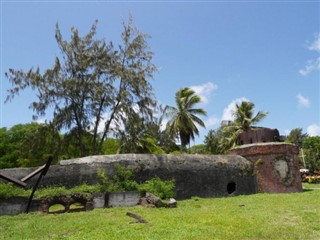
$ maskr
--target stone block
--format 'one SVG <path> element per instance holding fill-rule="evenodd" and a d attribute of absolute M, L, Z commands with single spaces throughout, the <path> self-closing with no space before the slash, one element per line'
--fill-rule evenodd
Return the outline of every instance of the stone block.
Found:
<path fill-rule="evenodd" d="M 138 205 L 140 200 L 140 192 L 134 191 L 130 191 L 132 192 L 116 192 L 108 193 L 108 202 L 107 206 L 110 207 L 126 207 Z"/>

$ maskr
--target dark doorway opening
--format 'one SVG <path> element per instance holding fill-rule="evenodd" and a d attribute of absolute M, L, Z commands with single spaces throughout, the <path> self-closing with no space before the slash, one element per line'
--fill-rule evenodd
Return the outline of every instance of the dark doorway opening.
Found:
<path fill-rule="evenodd" d="M 227 189 L 228 194 L 231 194 L 235 192 L 236 190 L 236 183 L 234 182 L 230 182 L 229 184 L 228 182 Z"/>

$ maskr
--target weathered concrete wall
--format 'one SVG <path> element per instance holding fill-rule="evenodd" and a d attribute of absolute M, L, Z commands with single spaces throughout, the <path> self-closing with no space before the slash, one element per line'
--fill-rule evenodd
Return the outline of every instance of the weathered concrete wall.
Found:
<path fill-rule="evenodd" d="M 124 206 L 126 207 L 138 205 L 140 200 L 140 192 L 134 191 L 130 191 L 132 192 L 117 192 L 109 193 L 107 196 L 107 207 L 113 207 Z"/>
<path fill-rule="evenodd" d="M 254 165 L 257 178 L 257 188 L 258 192 L 277 193 L 281 193 L 298 192 L 302 191 L 301 177 L 299 171 L 298 156 L 299 150 L 295 145 L 282 143 L 261 143 L 257 144 L 252 144 L 244 145 L 238 148 L 229 151 L 230 154 L 240 155 L 251 161 Z"/>
<path fill-rule="evenodd" d="M 4 199 L 0 199 L 0 216 L 3 215 L 11 215 L 23 213 L 25 212 L 28 204 L 28 198 L 24 197 L 12 197 L 14 198 Z M 36 200 L 33 200 L 31 205 L 30 208 L 29 212 L 39 211 L 40 207 L 40 202 Z"/>
<path fill-rule="evenodd" d="M 118 163 L 129 168 L 136 169 L 136 181 L 141 182 L 157 176 L 164 180 L 176 179 L 176 199 L 182 199 L 189 198 L 193 196 L 206 197 L 217 197 L 246 194 L 252 194 L 256 192 L 255 179 L 253 172 L 253 166 L 251 162 L 240 156 L 226 155 L 163 155 L 141 154 L 120 154 L 118 155 L 94 156 L 77 159 L 61 161 L 59 165 L 51 166 L 47 174 L 42 181 L 41 185 L 55 185 L 59 184 L 71 187 L 85 182 L 92 184 L 97 183 L 97 169 L 105 169 L 110 177 L 115 171 L 114 164 Z M 20 168 L 18 169 L 3 169 L 0 171 L 20 179 L 35 169 Z M 36 177 L 30 180 L 32 185 L 36 181 Z"/>
<path fill-rule="evenodd" d="M 240 145 L 256 143 L 271 142 L 278 142 L 280 139 L 279 131 L 277 129 L 263 128 L 253 128 L 253 129 L 246 131 L 242 132 L 240 135 L 238 140 L 239 144 Z"/>

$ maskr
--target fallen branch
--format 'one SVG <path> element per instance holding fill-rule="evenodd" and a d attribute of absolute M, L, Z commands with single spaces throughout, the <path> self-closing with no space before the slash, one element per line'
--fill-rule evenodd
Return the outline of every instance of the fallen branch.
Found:
<path fill-rule="evenodd" d="M 133 218 L 137 220 L 137 223 L 149 223 L 141 217 L 133 213 L 127 212 L 126 215 Z"/>

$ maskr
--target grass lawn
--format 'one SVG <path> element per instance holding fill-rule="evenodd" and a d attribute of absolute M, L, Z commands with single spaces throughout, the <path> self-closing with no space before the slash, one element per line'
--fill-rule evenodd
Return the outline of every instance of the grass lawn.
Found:
<path fill-rule="evenodd" d="M 141 206 L 126 208 L 122 207 L 116 208 L 97 209 L 87 212 L 44 215 L 40 213 L 24 214 L 12 216 L 0 216 L 0 239 L 127 239 L 205 239 L 320 239 L 320 190 L 306 190 L 302 193 L 282 194 L 259 194 L 226 198 L 218 198 L 210 199 L 194 198 L 178 202 L 178 209 L 166 209 L 146 208 Z M 135 223 L 134 219 L 127 216 L 128 211 L 143 217 L 148 223 Z"/>
<path fill-rule="evenodd" d="M 306 189 L 320 189 L 320 184 L 316 184 L 310 183 L 312 184 L 308 183 L 302 183 L 303 188 Z"/>

